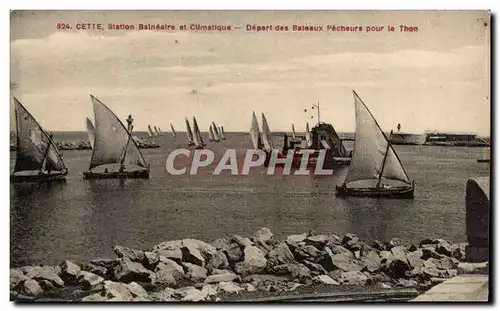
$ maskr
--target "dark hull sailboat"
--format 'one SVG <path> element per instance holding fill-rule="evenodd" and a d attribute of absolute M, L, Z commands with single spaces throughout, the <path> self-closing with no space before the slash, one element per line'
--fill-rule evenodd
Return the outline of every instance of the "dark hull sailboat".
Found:
<path fill-rule="evenodd" d="M 356 116 L 356 138 L 350 167 L 342 187 L 336 186 L 336 195 L 341 197 L 352 196 L 375 197 L 402 198 L 414 198 L 414 182 L 410 182 L 409 178 L 400 160 L 388 139 L 369 110 L 357 94 L 353 90 Z"/>
<path fill-rule="evenodd" d="M 350 196 L 359 197 L 366 197 L 389 198 L 395 198 L 410 199 L 414 198 L 414 186 L 413 182 L 411 187 L 392 187 L 387 189 L 382 187 L 362 188 L 349 188 L 340 186 L 336 186 L 336 196 L 341 197 L 346 197 Z"/>
<path fill-rule="evenodd" d="M 144 158 L 131 134 L 133 127 L 129 131 L 112 111 L 95 97 L 91 95 L 91 99 L 94 107 L 95 121 L 93 151 L 89 171 L 83 173 L 83 179 L 106 179 L 149 178 L 149 167 Z M 107 166 L 120 167 L 117 171 L 109 171 Z M 126 167 L 129 165 L 133 166 L 133 170 Z M 96 170 L 97 168 L 105 170 L 102 171 Z"/>
<path fill-rule="evenodd" d="M 64 180 L 68 171 L 56 146 L 51 137 L 38 123 L 35 119 L 18 100 L 14 98 L 16 125 L 17 142 L 16 153 L 16 161 L 14 171 L 10 177 L 11 183 L 36 183 L 60 180 Z"/>
<path fill-rule="evenodd" d="M 195 117 L 193 117 L 193 140 L 195 147 L 195 149 L 204 149 L 204 148 L 206 145 L 203 140 L 201 136 L 201 134 L 197 121 Z"/>
<path fill-rule="evenodd" d="M 186 129 L 186 133 L 188 138 L 188 146 L 193 146 L 195 145 L 194 140 L 193 133 L 191 129 L 191 127 L 187 118 L 185 118 Z"/>

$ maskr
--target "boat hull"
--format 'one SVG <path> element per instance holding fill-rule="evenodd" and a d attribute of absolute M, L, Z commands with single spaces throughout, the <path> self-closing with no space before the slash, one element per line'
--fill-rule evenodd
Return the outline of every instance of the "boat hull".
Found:
<path fill-rule="evenodd" d="M 65 180 L 67 173 L 63 173 L 59 174 L 44 174 L 27 176 L 11 175 L 10 178 L 10 182 L 13 183 L 37 183 L 46 182 L 65 181 Z"/>
<path fill-rule="evenodd" d="M 391 198 L 414 199 L 414 186 L 406 187 L 396 187 L 388 189 L 380 188 L 349 188 L 336 186 L 336 196 L 341 197 L 347 197 L 351 196 L 356 197 L 370 197 L 387 198 Z"/>
<path fill-rule="evenodd" d="M 490 159 L 477 159 L 477 162 L 480 163 L 490 163 Z"/>
<path fill-rule="evenodd" d="M 96 179 L 149 179 L 149 171 L 145 170 L 144 171 L 120 172 L 97 173 L 93 172 L 84 172 L 83 175 L 83 179 L 85 180 Z"/>

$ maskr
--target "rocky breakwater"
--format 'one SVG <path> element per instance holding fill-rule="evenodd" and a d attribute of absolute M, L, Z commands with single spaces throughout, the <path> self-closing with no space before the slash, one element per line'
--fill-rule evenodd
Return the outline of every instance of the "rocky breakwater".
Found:
<path fill-rule="evenodd" d="M 319 235 L 312 232 L 289 236 L 283 241 L 275 240 L 269 228 L 262 228 L 249 238 L 236 235 L 231 238 L 221 238 L 209 244 L 195 239 L 187 239 L 164 242 L 147 251 L 118 246 L 114 248 L 117 258 L 92 260 L 84 263 L 65 261 L 57 266 L 30 266 L 10 269 L 10 288 L 11 300 L 26 300 L 45 301 L 50 300 L 97 301 L 219 301 L 235 295 L 242 296 L 260 293 L 264 295 L 277 294 L 315 286 L 330 286 L 332 291 L 348 285 L 356 285 L 360 288 L 371 286 L 382 288 L 414 288 L 423 291 L 457 274 L 458 264 L 464 253 L 460 246 L 441 239 L 426 239 L 418 245 L 404 245 L 398 238 L 387 242 L 375 241 L 368 243 L 359 240 L 357 236 L 349 233 L 341 238 L 335 235 Z"/>

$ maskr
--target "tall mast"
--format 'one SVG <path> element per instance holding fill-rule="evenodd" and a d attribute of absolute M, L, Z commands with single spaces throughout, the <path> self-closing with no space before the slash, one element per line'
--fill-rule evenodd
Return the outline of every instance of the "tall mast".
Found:
<path fill-rule="evenodd" d="M 381 187 L 380 186 L 382 176 L 386 161 L 389 149 L 390 149 L 390 140 L 392 137 L 393 131 L 392 129 L 389 136 L 389 140 L 387 140 L 387 146 L 384 157 L 382 164 L 382 166 L 379 174 L 378 181 L 376 187 L 377 188 Z"/>

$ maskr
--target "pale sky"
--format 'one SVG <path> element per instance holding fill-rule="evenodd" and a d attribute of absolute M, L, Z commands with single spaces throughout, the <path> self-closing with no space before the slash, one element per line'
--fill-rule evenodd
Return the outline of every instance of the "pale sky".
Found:
<path fill-rule="evenodd" d="M 18 11 L 11 14 L 11 81 L 18 86 L 12 92 L 47 130 L 85 131 L 85 117 L 94 118 L 89 94 L 96 96 L 124 120 L 130 112 L 134 116 L 135 131 L 146 130 L 148 123 L 167 130 L 170 122 L 179 130 L 184 130 L 184 118 L 196 116 L 202 131 L 206 131 L 211 121 L 224 125 L 226 131 L 249 131 L 252 111 L 265 113 L 272 131 L 289 131 L 293 122 L 297 131 L 304 131 L 306 121 L 314 124 L 316 119 L 311 119 L 311 103 L 321 102 L 321 120 L 330 123 L 339 131 L 354 132 L 355 121 L 352 89 L 356 90 L 384 130 L 395 129 L 398 122 L 404 132 L 421 133 L 427 130 L 462 131 L 488 135 L 490 130 L 489 71 L 489 13 L 482 11 L 278 11 L 34 11 Z M 247 32 L 244 25 L 306 25 L 386 26 L 396 25 L 396 32 L 365 33 L 333 32 Z M 107 30 L 108 23 L 140 24 L 145 23 L 188 24 L 193 23 L 241 26 L 241 30 L 204 32 L 180 31 L 167 32 Z M 77 22 L 102 23 L 104 31 L 80 31 L 75 29 Z M 418 26 L 418 32 L 400 32 L 398 25 Z M 67 22 L 74 30 L 56 30 L 57 22 Z M 11 128 L 15 128 L 13 121 L 11 100 Z"/>

